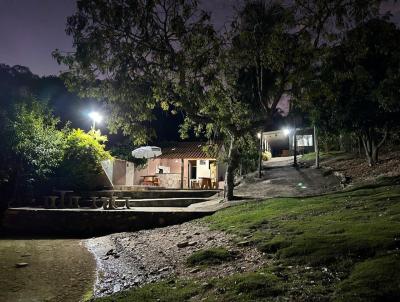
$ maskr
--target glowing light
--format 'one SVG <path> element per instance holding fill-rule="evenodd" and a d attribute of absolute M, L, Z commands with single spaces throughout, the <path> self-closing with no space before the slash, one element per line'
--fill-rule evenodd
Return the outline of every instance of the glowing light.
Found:
<path fill-rule="evenodd" d="M 287 128 L 284 128 L 283 131 L 284 135 L 287 136 L 291 133 L 291 129 Z"/>
<path fill-rule="evenodd" d="M 92 122 L 99 123 L 101 122 L 103 118 L 102 115 L 97 112 L 94 111 L 89 113 L 89 117 L 94 121 Z"/>
<path fill-rule="evenodd" d="M 261 137 L 261 132 L 258 132 L 257 134 L 257 138 L 260 139 Z"/>

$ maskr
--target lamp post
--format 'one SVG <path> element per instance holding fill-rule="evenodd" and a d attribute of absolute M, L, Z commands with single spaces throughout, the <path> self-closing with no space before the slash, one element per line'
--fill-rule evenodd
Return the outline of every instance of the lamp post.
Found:
<path fill-rule="evenodd" d="M 102 115 L 95 111 L 93 111 L 88 114 L 91 119 L 93 123 L 92 124 L 92 128 L 94 132 L 95 130 L 96 123 L 100 123 L 101 122 L 103 118 Z"/>
<path fill-rule="evenodd" d="M 259 132 L 258 131 L 257 136 L 259 140 L 259 158 L 258 173 L 258 177 L 261 178 L 262 176 L 262 171 L 261 173 L 262 169 L 262 134 L 263 133 Z"/>

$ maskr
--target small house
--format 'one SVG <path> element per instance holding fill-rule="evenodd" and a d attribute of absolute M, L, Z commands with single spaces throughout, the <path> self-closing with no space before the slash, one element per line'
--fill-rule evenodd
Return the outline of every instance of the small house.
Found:
<path fill-rule="evenodd" d="M 134 185 L 154 185 L 165 188 L 178 189 L 221 189 L 223 186 L 226 169 L 225 165 L 217 160 L 217 154 L 210 154 L 205 151 L 206 143 L 198 142 L 180 142 L 164 146 L 161 146 L 162 154 L 154 158 L 148 159 L 147 164 L 142 167 L 135 167 Z"/>

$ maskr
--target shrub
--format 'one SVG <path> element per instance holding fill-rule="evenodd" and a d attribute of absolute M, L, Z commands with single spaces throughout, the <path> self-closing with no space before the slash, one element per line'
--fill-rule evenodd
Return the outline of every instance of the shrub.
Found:
<path fill-rule="evenodd" d="M 73 129 L 66 135 L 66 143 L 64 159 L 61 166 L 59 175 L 68 178 L 74 188 L 85 189 L 89 188 L 91 185 L 91 176 L 100 174 L 102 172 L 101 161 L 112 158 L 111 154 L 105 150 L 105 146 L 104 144 L 107 140 L 107 136 L 102 136 L 99 131 L 94 131 L 92 130 L 87 133 L 80 129 Z"/>
<path fill-rule="evenodd" d="M 267 161 L 271 159 L 272 157 L 272 155 L 270 151 L 265 151 L 262 153 L 262 157 L 263 161 Z"/>

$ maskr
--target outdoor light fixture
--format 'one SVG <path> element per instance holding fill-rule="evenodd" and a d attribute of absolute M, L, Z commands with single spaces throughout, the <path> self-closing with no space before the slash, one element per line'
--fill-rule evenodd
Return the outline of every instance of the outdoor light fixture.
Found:
<path fill-rule="evenodd" d="M 283 131 L 285 136 L 288 136 L 290 134 L 291 130 L 287 128 L 284 128 Z"/>
<path fill-rule="evenodd" d="M 260 139 L 261 137 L 261 132 L 258 132 L 257 134 L 257 138 Z"/>
<path fill-rule="evenodd" d="M 103 118 L 102 115 L 95 111 L 93 111 L 89 113 L 89 117 L 92 119 L 93 123 L 92 127 L 93 129 L 94 131 L 95 129 L 96 123 L 100 123 L 101 122 Z"/>

